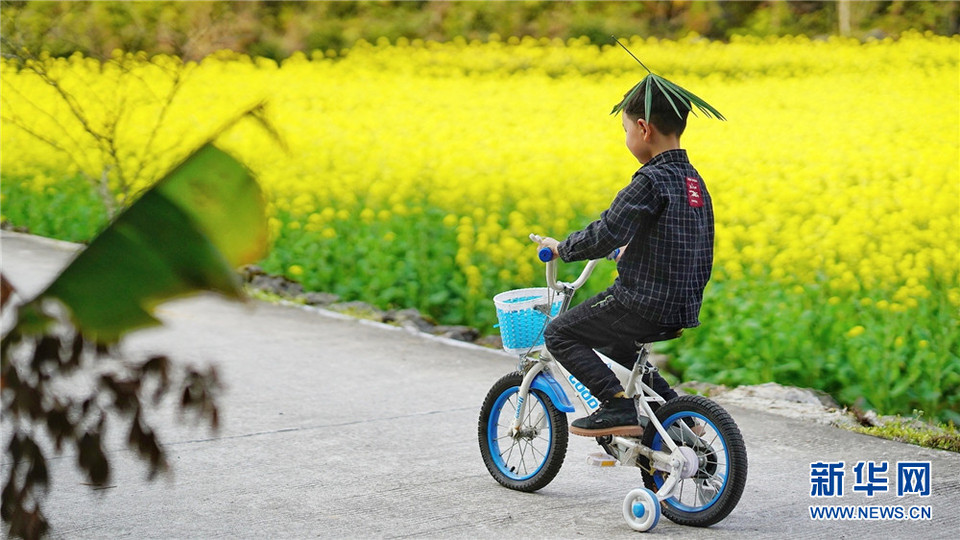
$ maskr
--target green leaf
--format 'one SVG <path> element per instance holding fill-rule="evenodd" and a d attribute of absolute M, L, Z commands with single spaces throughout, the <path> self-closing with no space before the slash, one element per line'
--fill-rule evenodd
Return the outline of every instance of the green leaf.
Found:
<path fill-rule="evenodd" d="M 208 237 L 232 267 L 237 267 L 257 261 L 265 253 L 268 241 L 268 230 L 265 219 L 265 202 L 259 186 L 247 169 L 235 159 L 208 143 L 159 182 L 155 189 L 186 213 L 196 224 L 201 233 Z"/>
<path fill-rule="evenodd" d="M 681 98 L 685 99 L 688 103 L 687 107 L 692 111 L 692 109 L 689 103 L 696 105 L 708 118 L 712 116 L 720 120 L 726 120 L 720 112 L 700 98 L 691 92 L 676 84 L 665 80 L 669 84 L 670 90 L 674 92 L 676 96 L 678 93 Z"/>
<path fill-rule="evenodd" d="M 645 119 L 646 122 L 649 122 L 652 105 L 652 87 L 653 85 L 648 82 L 645 86 L 645 99 L 644 103 Z M 649 80 L 652 75 L 647 75 L 644 80 Z"/>
<path fill-rule="evenodd" d="M 639 89 L 643 82 L 641 81 L 633 86 L 629 92 L 625 96 L 622 101 L 615 105 L 610 114 L 616 114 L 625 108 L 628 102 Z"/>
<path fill-rule="evenodd" d="M 653 80 L 652 81 L 656 84 L 672 107 L 678 117 L 682 118 L 682 114 L 678 109 L 670 93 L 675 91 L 671 87 L 672 83 L 655 75 L 651 75 L 646 78 Z M 649 114 L 650 108 L 648 105 L 646 109 L 647 113 L 646 121 L 649 121 Z M 685 108 L 689 110 L 689 106 L 688 102 L 684 102 Z M 669 87 L 671 91 L 667 91 Z"/>
<path fill-rule="evenodd" d="M 647 71 L 647 75 L 636 85 L 631 90 L 623 100 L 614 107 L 610 114 L 615 114 L 623 110 L 629 100 L 644 81 L 651 79 L 652 83 L 646 84 L 645 105 L 645 120 L 649 122 L 649 118 L 652 98 L 652 87 L 654 83 L 660 88 L 678 116 L 682 116 L 672 96 L 679 98 L 684 108 L 695 114 L 691 105 L 696 105 L 698 109 L 708 117 L 714 117 L 720 120 L 726 120 L 719 111 L 691 92 L 673 82 L 654 73 L 614 36 L 615 41 L 635 60 Z"/>
<path fill-rule="evenodd" d="M 219 292 L 229 297 L 240 298 L 242 294 L 239 277 L 233 268 L 257 260 L 267 249 L 267 231 L 264 201 L 259 187 L 249 171 L 233 158 L 209 143 L 185 160 L 119 216 L 78 255 L 47 289 L 30 303 L 36 305 L 48 298 L 60 300 L 69 310 L 73 321 L 80 331 L 101 343 L 111 343 L 130 330 L 160 324 L 150 313 L 160 302 L 204 289 Z"/>

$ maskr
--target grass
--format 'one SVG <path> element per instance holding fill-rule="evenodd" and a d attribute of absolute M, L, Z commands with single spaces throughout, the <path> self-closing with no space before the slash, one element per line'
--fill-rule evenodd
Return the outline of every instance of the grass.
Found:
<path fill-rule="evenodd" d="M 893 419 L 883 422 L 879 425 L 851 427 L 852 431 L 904 443 L 912 444 L 923 447 L 943 450 L 960 453 L 960 429 L 953 423 L 929 423 L 921 420 L 919 415 L 915 418 L 898 416 Z M 857 414 L 859 420 L 861 415 Z"/>
<path fill-rule="evenodd" d="M 836 427 L 881 438 L 928 448 L 960 453 L 960 429 L 952 422 L 938 422 L 925 420 L 923 411 L 915 410 L 911 416 L 890 416 L 878 417 L 874 411 L 866 411 L 856 406 L 841 410 L 854 422 L 842 422 L 832 423 Z M 675 389 L 682 393 L 695 394 L 710 398 L 719 396 L 732 389 L 726 386 L 697 381 L 691 381 L 675 385 Z"/>

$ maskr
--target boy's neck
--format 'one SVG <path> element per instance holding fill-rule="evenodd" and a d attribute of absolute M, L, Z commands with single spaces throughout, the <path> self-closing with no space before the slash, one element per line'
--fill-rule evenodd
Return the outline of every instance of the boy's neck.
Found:
<path fill-rule="evenodd" d="M 654 140 L 650 146 L 650 160 L 669 150 L 680 150 L 680 138 L 675 135 L 661 135 Z"/>
<path fill-rule="evenodd" d="M 675 136 L 665 136 L 661 135 L 652 141 L 649 147 L 650 155 L 649 159 L 643 162 L 645 164 L 660 154 L 667 151 L 681 149 L 679 137 Z"/>

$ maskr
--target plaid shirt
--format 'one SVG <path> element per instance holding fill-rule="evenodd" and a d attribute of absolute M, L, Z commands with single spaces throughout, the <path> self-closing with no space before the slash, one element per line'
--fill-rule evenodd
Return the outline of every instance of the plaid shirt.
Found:
<path fill-rule="evenodd" d="M 677 149 L 658 154 L 634 174 L 629 184 L 619 192 L 608 210 L 584 229 L 573 233 L 558 246 L 558 253 L 566 262 L 604 257 L 618 247 L 628 245 L 617 265 L 619 275 L 612 288 L 612 293 L 619 302 L 645 319 L 665 326 L 686 327 L 697 326 L 704 288 L 711 274 L 713 257 L 714 219 L 711 198 L 701 177 L 690 163 L 685 150 Z"/>

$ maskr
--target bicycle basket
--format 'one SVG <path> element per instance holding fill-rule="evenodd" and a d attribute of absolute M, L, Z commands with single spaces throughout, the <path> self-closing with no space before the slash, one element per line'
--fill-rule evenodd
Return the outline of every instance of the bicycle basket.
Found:
<path fill-rule="evenodd" d="M 563 298 L 560 293 L 544 288 L 526 288 L 502 292 L 494 297 L 503 347 L 509 353 L 521 354 L 531 350 L 543 349 L 544 341 L 543 333 L 548 317 L 541 311 L 534 308 L 545 305 L 550 301 L 550 318 L 556 316 L 559 312 Z M 541 310 L 546 311 L 543 306 Z"/>

